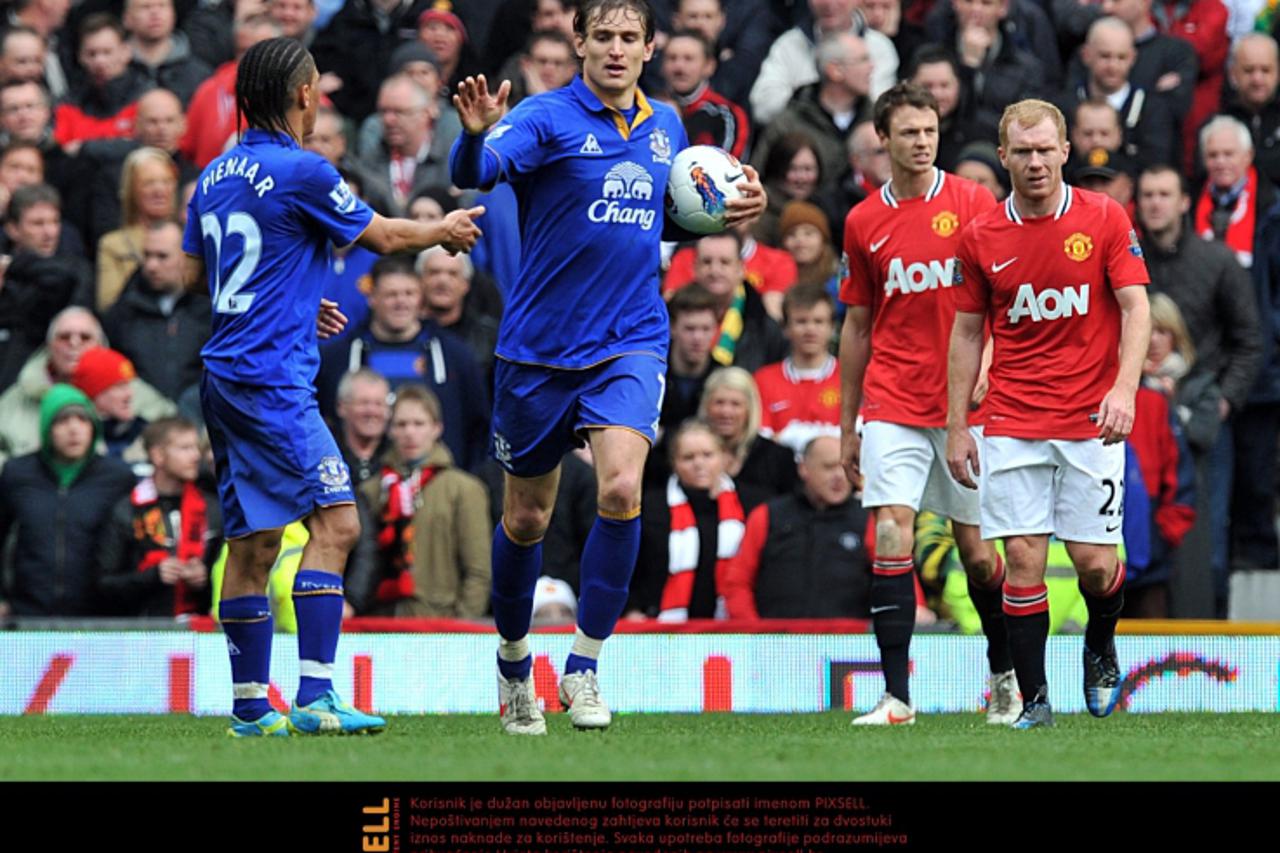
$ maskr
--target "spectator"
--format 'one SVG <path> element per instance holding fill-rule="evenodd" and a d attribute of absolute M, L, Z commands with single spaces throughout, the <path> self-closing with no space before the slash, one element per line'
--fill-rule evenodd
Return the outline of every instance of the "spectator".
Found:
<path fill-rule="evenodd" d="M 545 575 L 539 578 L 534 591 L 533 602 L 532 627 L 566 626 L 576 624 L 577 596 L 570 584 L 563 580 Z"/>
<path fill-rule="evenodd" d="M 346 124 L 342 116 L 331 107 L 322 105 L 318 109 L 313 132 L 304 139 L 304 147 L 322 156 L 341 172 L 353 177 L 361 186 L 361 197 L 373 208 L 384 215 L 390 215 L 391 205 L 389 197 L 382 195 L 376 187 L 370 185 L 378 183 L 367 168 L 352 156 L 348 140 Z M 375 121 L 380 121 L 375 116 L 371 118 Z"/>
<path fill-rule="evenodd" d="M 480 69 L 471 52 L 466 29 L 462 21 L 454 12 L 450 0 L 433 0 L 430 6 L 420 14 L 417 24 L 418 39 L 438 57 L 440 65 L 440 75 L 445 91 L 453 92 L 462 78 L 479 73 Z"/>
<path fill-rule="evenodd" d="M 819 173 L 829 183 L 841 181 L 848 168 L 846 140 L 855 123 L 871 118 L 872 104 L 869 97 L 871 81 L 871 61 L 867 44 L 857 36 L 847 32 L 826 37 L 819 43 L 815 55 L 819 70 L 819 81 L 797 90 L 785 108 L 757 139 L 753 162 L 763 170 L 773 148 L 783 137 L 796 133 L 807 134 L 819 163 Z"/>
<path fill-rule="evenodd" d="M 440 400 L 443 411 L 443 440 L 460 466 L 470 471 L 482 462 L 487 449 L 489 406 L 481 373 L 467 345 L 429 321 L 421 322 L 422 287 L 410 257 L 390 256 L 377 261 L 370 272 L 369 320 L 345 338 L 321 346 L 321 365 L 317 381 L 319 405 L 325 416 L 332 419 L 336 414 L 336 390 L 342 374 L 366 365 L 388 379 L 394 391 L 406 383 L 425 383 Z"/>
<path fill-rule="evenodd" d="M 139 97 L 134 134 L 131 139 L 88 140 L 80 149 L 79 158 L 90 186 L 86 188 L 88 200 L 80 225 L 91 245 L 96 245 L 103 235 L 119 227 L 121 220 L 121 184 L 124 162 L 129 154 L 143 147 L 155 148 L 168 154 L 177 169 L 179 182 L 184 184 L 198 178 L 200 170 L 180 152 L 179 145 L 187 127 L 180 101 L 174 93 L 162 88 L 156 88 Z"/>
<path fill-rule="evenodd" d="M 840 376 L 838 362 L 829 350 L 835 327 L 835 300 L 822 284 L 801 284 L 789 291 L 783 304 L 784 330 L 791 347 L 791 354 L 780 363 L 765 366 L 757 371 L 754 377 L 761 399 L 761 435 L 789 448 L 797 455 L 804 452 L 810 441 L 818 435 L 839 435 L 840 411 Z"/>
<path fill-rule="evenodd" d="M 510 79 L 500 71 L 526 47 L 529 33 L 557 32 L 572 42 L 574 16 L 580 0 L 502 0 L 493 17 L 488 36 L 485 40 L 486 66 L 491 79 Z"/>
<path fill-rule="evenodd" d="M 149 422 L 137 415 L 134 408 L 132 382 L 138 377 L 133 364 L 119 352 L 105 347 L 96 347 L 84 350 L 72 374 L 72 384 L 86 395 L 93 403 L 101 428 L 101 451 L 130 465 L 140 478 L 151 473 L 142 437 Z"/>
<path fill-rule="evenodd" d="M 267 13 L 277 25 L 282 36 L 297 40 L 305 47 L 310 48 L 316 36 L 315 25 L 317 14 L 315 0 L 267 0 Z"/>
<path fill-rule="evenodd" d="M 61 220 L 62 201 L 59 191 L 43 182 L 43 163 L 37 148 L 27 143 L 14 142 L 0 151 L 0 210 L 5 217 L 19 194 L 25 198 L 21 213 L 39 211 L 42 215 L 39 223 L 30 222 L 37 230 L 22 230 L 0 236 L 0 250 L 7 254 L 13 254 L 16 250 L 14 237 L 19 235 L 26 240 L 26 248 L 37 251 L 44 257 L 51 257 L 55 252 L 77 262 L 83 253 L 84 246 L 73 226 Z M 18 225 L 21 217 L 15 213 L 11 220 Z M 44 244 L 53 239 L 53 250 L 49 250 Z"/>
<path fill-rule="evenodd" d="M 378 97 L 378 109 L 383 125 L 383 143 L 363 158 L 371 186 L 389 196 L 395 215 L 403 215 L 407 203 L 417 189 L 428 186 L 449 184 L 448 153 L 453 140 L 434 133 L 433 105 L 435 97 L 406 74 L 401 73 L 387 79 L 381 86 Z"/>
<path fill-rule="evenodd" d="M 835 196 L 833 211 L 835 221 L 828 224 L 828 233 L 841 233 L 844 218 L 850 209 L 875 192 L 891 177 L 888 152 L 881 141 L 872 121 L 867 119 L 856 124 L 847 139 L 847 153 L 849 170 L 841 181 Z M 831 225 L 838 226 L 834 232 Z"/>
<path fill-rule="evenodd" d="M 691 145 L 715 145 L 740 158 L 745 158 L 750 138 L 750 123 L 743 108 L 715 91 L 710 84 L 716 65 L 712 45 L 699 31 L 685 30 L 672 34 L 662 52 L 661 65 L 662 77 L 680 112 Z"/>
<path fill-rule="evenodd" d="M 327 91 L 338 111 L 358 124 L 374 111 L 378 89 L 389 69 L 391 55 L 404 39 L 404 34 L 415 32 L 420 5 L 412 0 L 348 0 L 326 29 L 317 36 L 311 50 L 319 71 L 329 82 Z"/>
<path fill-rule="evenodd" d="M 851 486 L 841 467 L 839 437 L 819 435 L 806 444 L 799 466 L 800 491 L 773 499 L 753 510 L 747 519 L 742 545 L 725 570 L 724 590 L 729 618 L 869 618 L 871 559 L 865 537 L 868 524 L 868 514 L 852 496 Z"/>
<path fill-rule="evenodd" d="M 176 18 L 173 0 L 124 0 L 123 25 L 129 36 L 127 45 L 132 54 L 131 66 L 148 78 L 153 86 L 162 87 L 174 93 L 184 106 L 189 103 L 199 85 L 212 73 L 212 69 L 193 54 L 186 34 L 175 30 Z"/>
<path fill-rule="evenodd" d="M 895 48 L 889 38 L 869 27 L 863 14 L 856 8 L 856 0 L 808 0 L 814 19 L 810 24 L 786 31 L 773 42 L 750 92 L 750 103 L 754 119 L 761 124 L 771 123 L 785 108 L 797 89 L 819 81 L 820 66 L 817 61 L 817 44 L 825 37 L 845 33 L 855 35 L 864 41 L 869 57 L 872 74 L 868 95 L 873 100 L 896 81 L 899 61 Z"/>
<path fill-rule="evenodd" d="M 141 264 L 143 236 L 151 226 L 175 219 L 177 205 L 178 171 L 171 157 L 158 148 L 144 147 L 135 150 L 125 157 L 120 179 L 121 227 L 104 235 L 99 242 L 97 253 L 97 288 L 96 303 L 99 311 L 106 311 L 116 302 L 128 280 Z"/>
<path fill-rule="evenodd" d="M 510 80 L 512 85 L 508 100 L 508 105 L 514 105 L 527 96 L 557 89 L 569 83 L 578 72 L 579 66 L 571 38 L 558 31 L 533 32 L 522 52 L 511 58 L 497 76 L 496 80 Z"/>
<path fill-rule="evenodd" d="M 441 92 L 441 79 L 438 60 L 428 47 L 416 40 L 400 45 L 391 55 L 388 78 L 403 74 L 417 83 L 430 95 L 431 137 L 436 150 L 447 151 L 462 130 L 461 122 L 448 94 Z M 356 146 L 357 157 L 363 158 L 376 157 L 384 144 L 385 129 L 383 119 L 378 111 L 364 119 L 359 128 Z"/>
<path fill-rule="evenodd" d="M 717 369 L 706 381 L 698 415 L 721 440 L 728 455 L 726 470 L 739 484 L 751 484 L 774 496 L 788 493 L 794 488 L 797 476 L 794 452 L 760 435 L 760 396 L 752 376 L 741 368 L 730 367 Z"/>
<path fill-rule="evenodd" d="M 1167 101 L 1178 124 L 1182 126 L 1191 109 L 1199 68 L 1199 61 L 1195 51 L 1187 40 L 1163 33 L 1156 27 L 1151 15 L 1153 0 L 1104 0 L 1100 5 L 1103 14 L 1116 17 L 1128 25 L 1133 33 L 1137 55 L 1129 76 L 1135 87 L 1141 88 Z M 1073 78 L 1080 79 L 1080 68 L 1073 67 Z"/>
<path fill-rule="evenodd" d="M 391 414 L 390 406 L 391 390 L 385 378 L 369 368 L 361 368 L 343 375 L 337 390 L 337 408 L 338 428 L 334 432 L 339 448 L 356 484 L 361 484 L 378 474 L 378 466 L 383 455 L 389 448 L 387 432 Z"/>
<path fill-rule="evenodd" d="M 795 259 L 798 272 L 797 285 L 817 285 L 832 294 L 833 299 L 838 295 L 839 279 L 839 262 L 832 245 L 828 219 L 822 210 L 806 202 L 788 202 L 782 213 L 783 246 Z M 785 321 L 784 294 L 764 294 L 763 299 L 772 316 L 782 317 Z M 777 305 L 770 305 L 775 299 Z"/>
<path fill-rule="evenodd" d="M 694 284 L 677 291 L 667 303 L 672 334 L 666 374 L 665 390 L 659 422 L 664 431 L 673 429 L 697 413 L 706 380 L 717 365 L 710 356 L 718 329 L 715 298 L 701 285 Z M 650 458 L 662 458 L 656 447 Z"/>
<path fill-rule="evenodd" d="M 761 178 L 768 194 L 768 208 L 754 226 L 754 236 L 771 247 L 779 247 L 781 237 L 779 230 L 781 209 L 789 201 L 817 201 L 821 187 L 831 185 L 825 179 L 823 164 L 814 141 L 806 133 L 789 133 L 778 139 L 770 148 L 760 170 Z M 846 163 L 841 164 L 841 174 L 846 170 Z"/>
<path fill-rule="evenodd" d="M 50 387 L 56 383 L 69 384 L 83 352 L 91 346 L 106 347 L 106 339 L 98 322 L 87 309 L 72 305 L 58 313 L 49 324 L 45 345 L 30 356 L 19 372 L 17 381 L 0 396 L 0 459 L 31 453 L 40 446 L 40 405 Z M 175 405 L 142 380 L 134 379 L 131 384 L 134 407 L 138 414 L 149 421 L 176 413 Z"/>
<path fill-rule="evenodd" d="M 69 71 L 73 71 L 70 51 L 60 35 L 72 4 L 61 0 L 16 0 L 7 15 L 8 29 L 24 27 L 33 31 L 44 40 L 45 50 L 43 78 L 53 98 L 62 99 L 68 94 Z"/>
<path fill-rule="evenodd" d="M 897 55 L 905 62 L 913 58 L 919 49 L 928 44 L 922 24 L 913 20 L 903 20 L 903 0 L 860 0 L 859 7 L 870 28 L 889 37 L 892 41 Z"/>
<path fill-rule="evenodd" d="M 84 18 L 79 27 L 79 61 L 86 74 L 85 81 L 74 88 L 55 110 L 55 140 L 66 149 L 74 150 L 78 144 L 90 139 L 113 138 L 127 138 L 133 135 L 138 98 L 153 85 L 147 75 L 131 65 L 131 53 L 124 29 L 117 19 L 107 13 L 95 13 Z"/>
<path fill-rule="evenodd" d="M 258 13 L 236 18 L 233 34 L 235 57 L 218 66 L 210 77 L 197 88 L 187 109 L 186 131 L 179 144 L 182 155 L 201 169 L 230 147 L 230 142 L 239 129 L 235 97 L 235 81 L 239 60 L 249 48 L 261 41 L 280 35 L 279 27 L 267 14 Z"/>
<path fill-rule="evenodd" d="M 692 619 L 725 618 L 723 583 L 728 562 L 736 553 L 743 534 L 745 516 L 760 496 L 742 492 L 725 470 L 725 456 L 720 439 L 704 422 L 688 421 L 677 428 L 670 441 L 672 474 L 663 485 L 649 488 L 642 500 L 640 551 L 635 568 L 627 610 L 667 622 L 682 622 Z"/>
<path fill-rule="evenodd" d="M 84 180 L 81 168 L 76 159 L 67 154 L 53 138 L 51 105 L 48 92 L 37 82 L 11 82 L 0 86 L 0 139 L 5 144 L 20 142 L 36 144 L 44 159 L 44 168 L 47 182 L 59 190 L 63 197 L 74 204 L 77 196 L 75 191 Z"/>
<path fill-rule="evenodd" d="M 1072 176 L 1072 182 L 1079 170 L 1088 167 L 1120 167 L 1131 169 L 1136 165 L 1124 152 L 1124 133 L 1121 114 L 1105 97 L 1090 97 L 1078 102 L 1071 117 L 1069 138 L 1071 147 L 1068 163 L 1064 167 L 1064 172 Z"/>
<path fill-rule="evenodd" d="M 1152 11 L 1156 26 L 1164 34 L 1182 39 L 1190 43 L 1198 58 L 1198 75 L 1192 98 L 1192 105 L 1182 124 L 1183 138 L 1181 149 L 1185 156 L 1182 165 L 1186 174 L 1192 173 L 1195 167 L 1194 156 L 1197 130 L 1218 110 L 1224 86 L 1224 71 L 1230 43 L 1226 31 L 1228 17 L 1227 10 L 1220 0 L 1154 0 Z"/>
<path fill-rule="evenodd" d="M 998 201 L 1003 201 L 1009 193 L 1009 177 L 1001 162 L 995 145 L 989 142 L 977 141 L 969 144 L 961 151 L 955 166 L 955 175 L 977 182 L 987 188 Z"/>
<path fill-rule="evenodd" d="M 25 26 L 17 26 L 6 31 L 0 38 L 0 85 L 12 82 L 30 82 L 43 83 L 47 56 L 45 40 L 37 31 Z"/>
<path fill-rule="evenodd" d="M 12 142 L 0 151 L 0 214 L 7 210 L 8 202 L 14 191 L 22 187 L 43 183 L 44 166 L 40 151 L 34 144 L 23 142 Z"/>
<path fill-rule="evenodd" d="M 121 296 L 104 316 L 103 326 L 114 347 L 133 362 L 141 377 L 167 398 L 175 400 L 199 384 L 202 369 L 201 350 L 211 333 L 211 300 L 204 288 L 189 290 L 184 286 L 186 257 L 182 250 L 182 229 L 173 221 L 164 221 L 151 226 L 144 233 L 142 246 L 143 262 L 130 278 Z"/>
<path fill-rule="evenodd" d="M 711 356 L 719 365 L 736 365 L 750 371 L 779 360 L 786 354 L 786 342 L 778 325 L 767 313 L 761 297 L 745 280 L 740 251 L 741 241 L 735 232 L 728 231 L 704 237 L 697 244 L 695 262 L 695 281 L 707 290 L 716 301 L 719 334 Z"/>
<path fill-rule="evenodd" d="M 44 342 L 49 324 L 55 315 L 70 304 L 89 305 L 92 301 L 92 273 L 86 261 L 73 254 L 59 252 L 61 227 L 59 199 L 56 190 L 46 185 L 38 184 L 17 190 L 9 204 L 5 227 L 9 259 L 0 270 L 0 355 L 0 390 L 7 388 L 16 378 L 24 362 Z"/>
<path fill-rule="evenodd" d="M 1136 162 L 1179 164 L 1179 142 L 1177 121 L 1168 102 L 1131 82 L 1130 75 L 1136 55 L 1132 31 L 1127 24 L 1114 17 L 1103 17 L 1091 25 L 1081 56 L 1087 73 L 1085 81 L 1064 94 L 1061 104 L 1064 114 L 1074 116 L 1077 104 L 1091 98 L 1106 101 L 1122 118 L 1122 150 Z"/>
<path fill-rule="evenodd" d="M 366 607 L 356 609 L 368 615 L 478 619 L 486 612 L 490 589 L 490 555 L 491 529 L 488 518 L 486 489 L 478 479 L 456 468 L 451 454 L 439 440 L 442 428 L 440 401 L 423 385 L 401 386 L 392 409 L 390 435 L 392 448 L 383 459 L 381 478 L 368 480 L 359 488 L 377 520 L 367 534 L 377 538 L 378 557 L 371 590 L 365 594 Z"/>
<path fill-rule="evenodd" d="M 207 613 L 210 605 L 209 570 L 222 546 L 220 505 L 216 497 L 197 485 L 201 454 L 198 427 L 192 422 L 175 416 L 152 423 L 143 434 L 143 443 L 153 473 L 135 486 L 130 494 L 117 502 L 97 553 L 97 590 L 106 606 L 122 616 L 181 617 Z"/>
<path fill-rule="evenodd" d="M 672 19 L 672 33 L 683 30 L 700 32 L 713 47 L 716 69 L 710 81 L 711 87 L 736 104 L 744 105 L 748 103 L 752 86 L 772 43 L 772 16 L 764 13 L 753 0 L 675 0 Z"/>
<path fill-rule="evenodd" d="M 1280 101 L 1277 97 L 1277 87 L 1280 82 L 1280 51 L 1274 38 L 1263 33 L 1251 33 L 1240 38 L 1232 48 L 1228 71 L 1229 87 L 1225 94 L 1223 112 L 1239 120 L 1249 127 L 1254 143 L 1256 166 L 1272 184 L 1280 183 Z"/>
<path fill-rule="evenodd" d="M 975 140 L 988 140 L 996 137 L 996 128 L 979 124 L 976 120 L 976 111 L 972 91 L 963 81 L 958 61 L 953 53 L 938 45 L 926 45 L 916 52 L 912 61 L 912 67 L 907 79 L 927 90 L 937 102 L 939 111 L 938 154 L 935 162 L 938 168 L 953 172 L 960 154 L 966 145 Z M 887 157 L 883 168 L 888 181 Z"/>
<path fill-rule="evenodd" d="M 742 242 L 741 256 L 747 281 L 760 293 L 782 292 L 794 285 L 797 275 L 794 259 L 785 250 L 768 246 L 756 240 L 751 234 L 748 225 L 733 230 Z M 694 269 L 697 244 L 680 248 L 672 257 L 671 262 L 663 281 L 663 291 L 670 299 L 670 294 L 694 281 Z"/>
<path fill-rule="evenodd" d="M 0 577 L 9 581 L 0 588 L 0 611 L 17 616 L 92 616 L 104 612 L 94 590 L 94 569 L 96 553 L 116 502 L 129 493 L 135 480 L 128 467 L 114 459 L 98 456 L 93 449 L 101 430 L 89 401 L 81 392 L 63 383 L 50 387 L 39 407 L 39 450 L 14 458 L 0 472 L 0 541 L 6 541 L 11 530 L 16 532 L 11 566 Z"/>
<path fill-rule="evenodd" d="M 1193 369 L 1197 366 L 1196 352 L 1182 314 L 1174 300 L 1164 293 L 1156 292 L 1151 297 L 1152 336 L 1143 371 L 1143 385 L 1164 395 L 1178 419 L 1194 460 L 1203 459 L 1209 453 L 1221 431 L 1222 421 L 1220 410 L 1221 392 L 1215 376 L 1209 370 Z M 1217 515 L 1225 520 L 1225 510 Z"/>
<path fill-rule="evenodd" d="M 1023 97 L 1032 97 L 1054 91 L 1059 87 L 1062 74 L 1055 32 L 1038 4 L 1021 0 L 953 0 L 934 4 L 926 22 L 926 33 L 931 41 L 953 50 L 958 60 L 962 83 L 973 95 L 976 119 L 985 127 L 996 127 L 1005 105 Z"/>
<path fill-rule="evenodd" d="M 498 318 L 482 313 L 473 301 L 468 299 L 475 273 L 470 259 L 464 254 L 451 254 L 441 246 L 433 246 L 421 253 L 415 265 L 422 282 L 424 316 L 466 343 L 485 377 L 491 375 L 498 332 Z"/>

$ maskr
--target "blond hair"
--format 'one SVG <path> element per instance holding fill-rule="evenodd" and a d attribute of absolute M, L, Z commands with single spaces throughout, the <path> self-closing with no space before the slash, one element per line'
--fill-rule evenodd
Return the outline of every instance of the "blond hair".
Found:
<path fill-rule="evenodd" d="M 737 444 L 725 447 L 740 462 L 745 458 L 752 444 L 758 436 L 761 422 L 761 399 L 755 382 L 751 374 L 741 367 L 731 366 L 717 369 L 706 379 L 698 411 L 698 418 L 707 422 L 709 401 L 714 393 L 723 389 L 737 391 L 746 397 L 747 420 L 743 437 Z"/>
<path fill-rule="evenodd" d="M 152 147 L 141 147 L 130 153 L 125 159 L 122 170 L 119 190 L 122 210 L 122 223 L 125 227 L 142 224 L 142 216 L 137 199 L 138 190 L 135 186 L 136 173 L 145 163 L 154 163 L 166 169 L 173 178 L 175 189 L 172 209 L 169 216 L 175 215 L 177 206 L 178 170 L 171 156 L 163 150 Z"/>
<path fill-rule="evenodd" d="M 1051 119 L 1057 127 L 1060 142 L 1065 144 L 1067 137 L 1066 121 L 1062 113 L 1054 104 L 1038 99 L 1025 99 L 1012 104 L 1005 108 L 999 123 L 999 140 L 1001 148 L 1008 148 L 1008 128 L 1015 120 L 1021 128 L 1028 129 L 1034 127 L 1046 119 Z"/>
<path fill-rule="evenodd" d="M 1164 331 L 1170 333 L 1173 339 L 1173 350 L 1181 355 L 1189 368 L 1194 364 L 1196 356 L 1195 349 L 1181 311 L 1171 297 L 1162 293 L 1150 294 L 1150 318 L 1153 331 Z"/>

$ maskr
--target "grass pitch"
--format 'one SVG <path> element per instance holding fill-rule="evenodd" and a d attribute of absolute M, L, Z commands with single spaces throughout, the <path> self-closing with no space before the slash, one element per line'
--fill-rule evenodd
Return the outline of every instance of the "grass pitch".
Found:
<path fill-rule="evenodd" d="M 1081 715 L 1059 715 L 1056 729 L 1019 732 L 987 726 L 980 715 L 922 715 L 914 727 L 853 730 L 847 712 L 801 715 L 617 715 L 607 732 L 575 732 L 564 714 L 549 715 L 547 738 L 516 738 L 502 734 L 495 715 L 403 716 L 390 718 L 388 731 L 378 736 L 235 740 L 225 737 L 225 719 L 182 716 L 55 716 L 0 718 L 0 780 L 330 780 L 334 781 L 533 780 L 1262 780 L 1280 780 L 1280 714 L 1118 714 L 1104 721 Z"/>

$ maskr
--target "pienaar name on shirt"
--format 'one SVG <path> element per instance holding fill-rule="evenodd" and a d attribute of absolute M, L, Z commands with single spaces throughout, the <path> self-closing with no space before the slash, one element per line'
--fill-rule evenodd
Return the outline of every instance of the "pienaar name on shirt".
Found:
<path fill-rule="evenodd" d="M 1022 283 L 1015 294 L 1013 303 L 1007 314 L 1010 325 L 1015 325 L 1023 319 L 1029 317 L 1032 322 L 1038 322 L 1087 314 L 1089 302 L 1089 284 L 1085 283 L 1078 286 L 1067 286 L 1062 289 L 1046 288 L 1037 292 L 1031 283 Z"/>
<path fill-rule="evenodd" d="M 885 293 L 888 297 L 896 291 L 903 294 L 922 293 L 940 287 L 950 287 L 953 283 L 954 258 L 949 258 L 944 261 L 934 260 L 906 264 L 899 258 L 894 257 L 889 264 L 888 275 L 885 282 Z"/>
<path fill-rule="evenodd" d="M 635 224 L 647 231 L 654 227 L 657 211 L 651 207 L 641 207 L 623 204 L 627 201 L 650 202 L 654 193 L 654 179 L 645 168 L 632 161 L 625 161 L 612 166 L 604 177 L 602 188 L 602 198 L 595 201 L 588 208 L 588 218 L 595 223 Z"/>
<path fill-rule="evenodd" d="M 206 195 L 210 188 L 226 177 L 240 176 L 253 185 L 254 190 L 260 198 L 275 187 L 275 179 L 269 175 L 264 175 L 261 181 L 257 181 L 261 163 L 246 157 L 229 156 L 219 162 L 216 167 L 206 170 L 202 179 L 201 193 Z"/>

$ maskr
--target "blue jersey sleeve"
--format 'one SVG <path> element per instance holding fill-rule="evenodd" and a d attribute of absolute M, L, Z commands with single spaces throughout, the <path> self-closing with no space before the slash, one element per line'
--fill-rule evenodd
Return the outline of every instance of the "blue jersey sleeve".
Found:
<path fill-rule="evenodd" d="M 182 247 L 185 254 L 203 258 L 203 236 L 199 220 L 200 216 L 196 208 L 196 195 L 194 194 L 188 203 L 187 218 L 183 236 Z"/>
<path fill-rule="evenodd" d="M 552 148 L 550 144 L 553 134 L 550 117 L 538 97 L 525 99 L 485 135 L 484 144 L 487 151 L 491 151 L 498 157 L 501 178 L 508 181 L 514 181 L 532 172 L 542 165 Z"/>
<path fill-rule="evenodd" d="M 299 171 L 300 186 L 296 195 L 297 203 L 305 217 L 318 225 L 335 246 L 344 247 L 353 243 L 368 226 L 373 216 L 373 211 L 353 193 L 334 167 L 327 161 L 314 154 L 314 164 L 312 168 Z"/>

